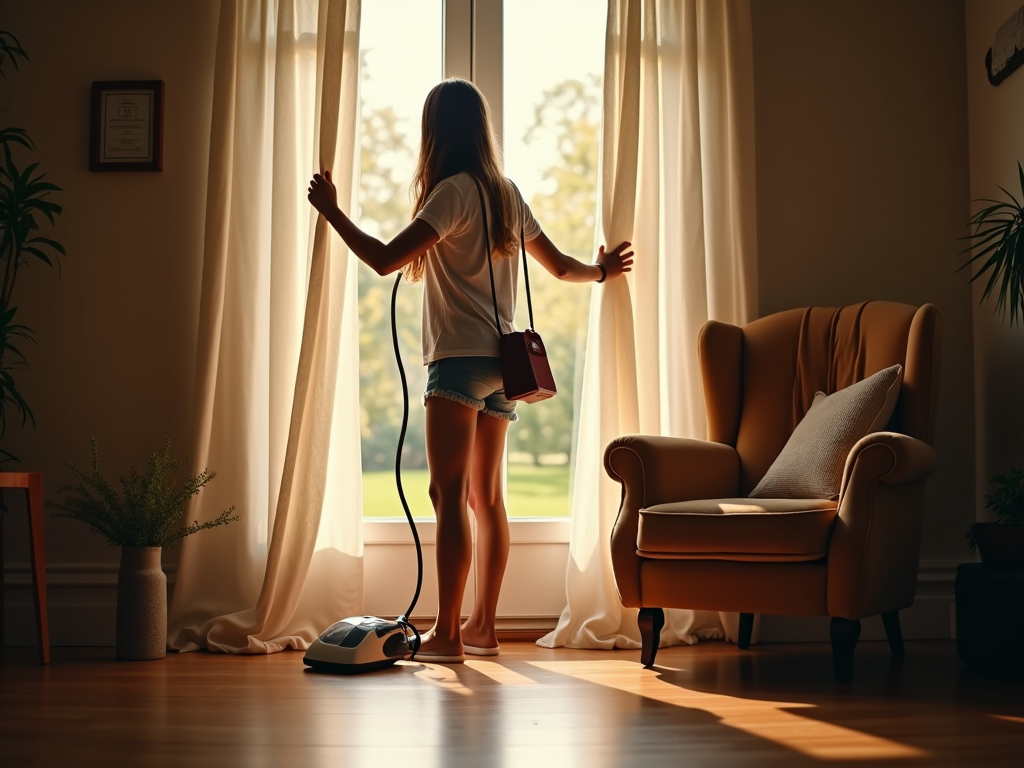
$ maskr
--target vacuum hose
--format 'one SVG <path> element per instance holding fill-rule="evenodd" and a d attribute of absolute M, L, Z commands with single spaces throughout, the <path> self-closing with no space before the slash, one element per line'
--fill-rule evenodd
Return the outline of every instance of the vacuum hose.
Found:
<path fill-rule="evenodd" d="M 398 337 L 396 317 L 398 289 L 403 275 L 399 273 L 394 284 L 391 302 L 391 326 L 395 357 L 401 380 L 403 395 L 403 417 L 396 454 L 395 467 L 396 487 L 410 527 L 415 544 L 417 559 L 417 579 L 415 591 L 411 602 L 404 614 L 398 617 L 397 622 L 413 633 L 414 639 L 409 642 L 414 654 L 420 648 L 420 633 L 410 622 L 408 618 L 412 613 L 420 596 L 423 574 L 423 562 L 421 545 L 417 529 L 404 492 L 401 475 L 401 466 L 404 443 L 408 425 L 409 407 L 409 397 L 407 380 L 401 354 Z"/>

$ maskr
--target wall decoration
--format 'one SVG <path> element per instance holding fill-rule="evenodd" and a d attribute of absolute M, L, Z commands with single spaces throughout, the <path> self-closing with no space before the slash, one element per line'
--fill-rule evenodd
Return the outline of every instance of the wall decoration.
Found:
<path fill-rule="evenodd" d="M 986 52 L 985 65 L 989 81 L 993 86 L 997 86 L 1019 67 L 1024 63 L 1024 5 L 997 29 L 993 46 Z"/>
<path fill-rule="evenodd" d="M 90 171 L 162 171 L 164 85 L 163 81 L 94 81 L 92 85 L 90 147 Z"/>

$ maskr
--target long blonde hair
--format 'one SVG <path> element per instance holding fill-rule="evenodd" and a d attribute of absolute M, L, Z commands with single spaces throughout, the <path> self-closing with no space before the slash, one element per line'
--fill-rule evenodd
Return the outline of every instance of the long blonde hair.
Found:
<path fill-rule="evenodd" d="M 421 148 L 412 187 L 415 200 L 413 216 L 421 210 L 430 194 L 439 182 L 461 172 L 468 173 L 477 179 L 488 195 L 491 247 L 498 256 L 514 256 L 518 243 L 519 202 L 503 172 L 501 158 L 495 139 L 487 103 L 482 93 L 471 82 L 452 77 L 441 82 L 429 92 L 423 107 L 421 133 Z M 413 281 L 422 280 L 425 268 L 425 255 L 421 255 L 403 268 L 406 279 Z"/>

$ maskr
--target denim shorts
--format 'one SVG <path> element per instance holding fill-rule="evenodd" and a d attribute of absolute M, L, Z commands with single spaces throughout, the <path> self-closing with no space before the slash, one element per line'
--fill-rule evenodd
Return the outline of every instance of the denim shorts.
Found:
<path fill-rule="evenodd" d="M 516 403 L 505 398 L 499 357 L 472 356 L 443 358 L 430 363 L 427 370 L 427 380 L 423 401 L 431 397 L 442 397 L 465 405 L 499 419 L 514 421 L 518 418 L 515 412 Z"/>

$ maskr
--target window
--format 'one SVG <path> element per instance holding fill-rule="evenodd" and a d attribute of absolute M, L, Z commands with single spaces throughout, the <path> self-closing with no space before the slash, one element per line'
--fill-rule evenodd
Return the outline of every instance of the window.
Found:
<path fill-rule="evenodd" d="M 562 0 L 556 4 L 541 0 L 518 0 L 503 4 L 503 142 L 506 172 L 517 184 L 548 237 L 563 251 L 587 262 L 595 252 L 595 224 L 605 13 L 605 2 L 592 0 Z M 530 273 L 536 326 L 545 341 L 559 393 L 552 401 L 517 408 L 521 420 L 508 432 L 508 509 L 511 517 L 567 516 L 570 511 L 570 456 L 574 446 L 579 398 L 577 371 L 581 375 L 591 289 L 587 286 L 560 282 L 534 263 Z M 526 303 L 521 297 L 516 326 L 527 327 L 529 321 Z"/>
<path fill-rule="evenodd" d="M 517 184 L 550 238 L 563 250 L 585 261 L 593 257 L 605 9 L 605 0 L 517 0 L 503 3 L 466 0 L 364 0 L 361 30 L 361 176 L 359 182 L 359 224 L 371 233 L 388 240 L 409 222 L 411 209 L 409 186 L 418 152 L 420 112 L 425 95 L 445 74 L 472 78 L 488 98 L 504 150 L 506 171 Z M 518 407 L 520 421 L 509 430 L 508 507 L 511 518 L 562 517 L 569 515 L 570 459 L 576 430 L 575 417 L 590 293 L 587 286 L 560 283 L 532 261 L 531 282 L 536 323 L 548 347 L 560 395 L 548 402 Z M 391 343 L 390 306 L 392 284 L 360 264 L 360 368 L 364 513 L 368 519 L 403 515 L 394 486 L 394 456 L 401 420 L 401 391 Z M 431 519 L 424 448 L 424 410 L 418 401 L 426 380 L 419 347 L 421 287 L 403 282 L 398 295 L 398 325 L 410 395 L 410 417 L 403 462 L 403 483 L 414 516 Z M 517 326 L 528 326 L 527 306 L 521 290 Z"/>
<path fill-rule="evenodd" d="M 373 235 L 387 241 L 408 224 L 411 216 L 410 186 L 419 149 L 421 108 L 426 94 L 443 76 L 442 45 L 442 0 L 368 0 L 362 5 L 361 38 L 359 225 Z M 390 319 L 392 279 L 382 279 L 364 264 L 359 263 L 360 389 L 364 516 L 370 518 L 404 516 L 395 488 L 394 462 L 402 415 L 401 385 L 394 357 Z M 403 480 L 412 512 L 417 518 L 434 516 L 426 492 L 426 463 L 424 445 L 424 410 L 418 401 L 426 383 L 426 371 L 420 359 L 420 330 L 421 284 L 403 283 L 398 291 L 396 319 L 410 396 L 409 423 L 403 459 Z"/>

